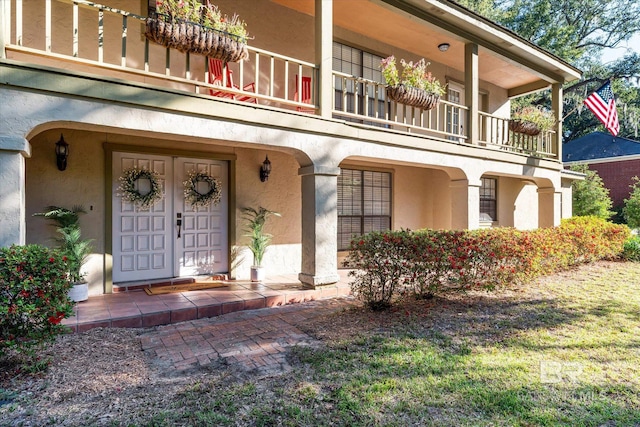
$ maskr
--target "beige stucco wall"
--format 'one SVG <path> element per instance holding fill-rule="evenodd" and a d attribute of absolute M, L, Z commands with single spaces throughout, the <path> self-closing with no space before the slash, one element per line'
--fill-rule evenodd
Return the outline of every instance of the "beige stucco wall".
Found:
<path fill-rule="evenodd" d="M 46 206 L 59 206 L 71 209 L 75 205 L 82 205 L 87 212 L 80 220 L 83 239 L 93 239 L 93 252 L 83 271 L 88 273 L 87 279 L 90 287 L 90 295 L 103 293 L 103 258 L 105 245 L 104 226 L 105 221 L 104 172 L 104 153 L 101 140 L 104 136 L 93 133 L 65 129 L 64 131 L 52 130 L 35 136 L 31 141 L 33 149 L 31 158 L 26 160 L 26 242 L 42 244 L 54 247 L 56 234 L 55 227 L 42 217 L 34 217 L 33 213 L 42 212 Z M 62 131 L 69 146 L 68 168 L 64 171 L 59 171 L 56 165 L 55 144 L 60 138 Z"/>
<path fill-rule="evenodd" d="M 530 229 L 537 228 L 538 216 L 538 207 L 537 186 L 533 183 L 518 178 L 498 177 L 498 193 L 497 197 L 498 205 L 498 217 L 497 226 L 514 227 L 520 229 Z"/>
<path fill-rule="evenodd" d="M 301 188 L 297 162 L 292 156 L 268 150 L 234 149 L 221 145 L 212 145 L 172 141 L 134 136 L 65 129 L 54 129 L 37 135 L 31 139 L 33 155 L 26 162 L 26 183 L 27 243 L 37 243 L 55 247 L 54 239 L 56 235 L 54 227 L 41 217 L 33 217 L 34 213 L 43 211 L 46 206 L 53 205 L 70 208 L 74 205 L 83 205 L 88 213 L 80 217 L 83 237 L 93 239 L 94 253 L 86 267 L 91 295 L 103 293 L 103 259 L 107 237 L 105 233 L 106 206 L 105 199 L 105 143 L 127 146 L 123 151 L 136 151 L 143 147 L 156 147 L 164 153 L 179 152 L 188 152 L 206 157 L 207 153 L 232 154 L 236 156 L 235 192 L 236 200 L 235 218 L 236 228 L 229 230 L 231 239 L 240 250 L 243 259 L 233 273 L 238 279 L 246 279 L 250 277 L 251 254 L 246 249 L 240 208 L 247 206 L 257 207 L 262 206 L 283 214 L 281 218 L 274 217 L 268 221 L 267 231 L 274 235 L 272 246 L 267 252 L 264 262 L 268 274 L 290 274 L 299 272 L 301 263 Z M 54 149 L 62 131 L 70 147 L 70 154 L 67 169 L 62 172 L 57 170 Z M 267 154 L 273 167 L 269 180 L 263 184 L 259 178 L 259 169 Z"/>

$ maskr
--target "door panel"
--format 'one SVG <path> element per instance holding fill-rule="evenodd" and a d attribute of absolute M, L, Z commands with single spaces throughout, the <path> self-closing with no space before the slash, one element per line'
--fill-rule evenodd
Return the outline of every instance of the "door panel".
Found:
<path fill-rule="evenodd" d="M 181 239 L 177 239 L 176 250 L 176 267 L 179 275 L 197 275 L 224 272 L 228 271 L 228 235 L 227 231 L 228 215 L 228 186 L 227 182 L 228 168 L 226 162 L 200 159 L 177 158 L 175 164 L 176 177 L 175 182 L 181 185 L 181 191 L 175 193 L 176 214 L 180 212 L 183 222 L 183 231 Z M 185 201 L 182 183 L 187 180 L 190 171 L 202 171 L 219 180 L 222 184 L 222 197 L 220 202 L 216 207 L 212 204 L 207 207 L 193 207 Z M 209 191 L 203 188 L 202 192 Z"/>
<path fill-rule="evenodd" d="M 171 277 L 173 273 L 173 265 L 171 232 L 170 221 L 171 207 L 166 196 L 172 197 L 173 189 L 171 185 L 167 186 L 167 177 L 172 182 L 173 172 L 171 159 L 167 157 L 134 154 L 114 153 L 113 158 L 113 229 L 113 280 L 117 282 Z M 124 200 L 118 195 L 119 178 L 124 171 L 133 167 L 144 168 L 156 171 L 159 175 L 160 183 L 165 192 L 165 197 L 152 206 L 148 211 L 142 210 L 132 203 Z"/>

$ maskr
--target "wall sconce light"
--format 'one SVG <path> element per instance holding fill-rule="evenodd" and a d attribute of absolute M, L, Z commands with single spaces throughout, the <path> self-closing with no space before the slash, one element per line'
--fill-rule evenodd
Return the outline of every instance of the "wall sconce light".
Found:
<path fill-rule="evenodd" d="M 266 156 L 266 157 L 260 168 L 260 178 L 261 182 L 263 182 L 267 181 L 272 169 L 271 164 L 271 163 L 268 158 L 268 156 Z"/>
<path fill-rule="evenodd" d="M 438 49 L 442 52 L 446 52 L 449 49 L 450 45 L 449 43 L 442 43 L 438 45 Z"/>
<path fill-rule="evenodd" d="M 55 153 L 56 151 L 57 166 L 60 171 L 64 171 L 67 166 L 67 160 L 69 152 L 69 144 L 65 142 L 62 133 L 60 140 L 56 142 Z"/>

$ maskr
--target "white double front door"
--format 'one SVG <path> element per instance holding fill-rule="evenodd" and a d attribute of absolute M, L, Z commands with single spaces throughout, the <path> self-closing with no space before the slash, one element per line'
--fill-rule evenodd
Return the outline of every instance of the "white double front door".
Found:
<path fill-rule="evenodd" d="M 113 152 L 112 208 L 113 252 L 113 282 L 145 280 L 228 272 L 228 162 L 214 160 Z M 118 188 L 124 171 L 134 167 L 156 171 L 165 195 L 148 210 L 141 210 L 137 205 L 122 199 Z M 203 171 L 222 182 L 222 197 L 219 204 L 206 207 L 192 207 L 184 198 L 184 184 L 190 171 Z"/>

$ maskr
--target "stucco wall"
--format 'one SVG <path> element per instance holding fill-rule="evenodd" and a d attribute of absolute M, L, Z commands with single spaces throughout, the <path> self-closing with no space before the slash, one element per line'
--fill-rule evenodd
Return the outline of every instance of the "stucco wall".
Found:
<path fill-rule="evenodd" d="M 173 151 L 200 153 L 206 158 L 208 152 L 236 155 L 235 195 L 236 199 L 235 221 L 237 228 L 229 230 L 232 243 L 234 239 L 244 261 L 239 263 L 234 273 L 238 279 L 249 279 L 252 258 L 246 247 L 240 208 L 247 206 L 257 207 L 262 206 L 282 214 L 282 218 L 274 217 L 268 221 L 267 231 L 274 235 L 271 248 L 267 251 L 264 262 L 268 274 L 299 273 L 301 262 L 301 189 L 298 165 L 293 156 L 268 150 L 234 149 L 220 145 L 208 145 L 191 142 L 182 142 L 66 129 L 62 131 L 56 129 L 39 134 L 32 139 L 33 155 L 26 162 L 26 181 L 27 243 L 39 243 L 54 247 L 55 229 L 45 219 L 31 216 L 50 205 L 70 208 L 74 205 L 82 205 L 88 212 L 80 217 L 83 237 L 94 240 L 94 253 L 86 268 L 92 294 L 103 293 L 103 266 L 102 258 L 105 252 L 105 169 L 105 152 L 103 146 L 105 142 L 131 147 L 123 151 L 135 151 L 142 147 L 155 147 L 169 153 Z M 62 132 L 69 145 L 70 153 L 67 170 L 60 172 L 56 167 L 54 147 Z M 259 178 L 259 169 L 267 154 L 273 167 L 269 181 L 262 183 Z"/>
<path fill-rule="evenodd" d="M 90 295 L 100 294 L 103 290 L 102 258 L 105 244 L 104 231 L 105 214 L 104 193 L 104 152 L 102 146 L 103 135 L 92 133 L 65 129 L 64 131 L 56 130 L 47 131 L 34 137 L 31 141 L 32 147 L 32 157 L 26 160 L 26 218 L 27 228 L 26 239 L 27 243 L 36 243 L 54 247 L 56 235 L 55 227 L 43 217 L 33 217 L 34 213 L 43 212 L 46 206 L 58 206 L 71 209 L 74 205 L 82 205 L 87 212 L 80 219 L 82 238 L 93 239 L 93 253 L 84 270 L 89 273 L 87 277 L 90 287 Z M 65 171 L 59 171 L 56 166 L 55 143 L 60 139 L 61 131 L 69 147 L 68 167 Z"/>

